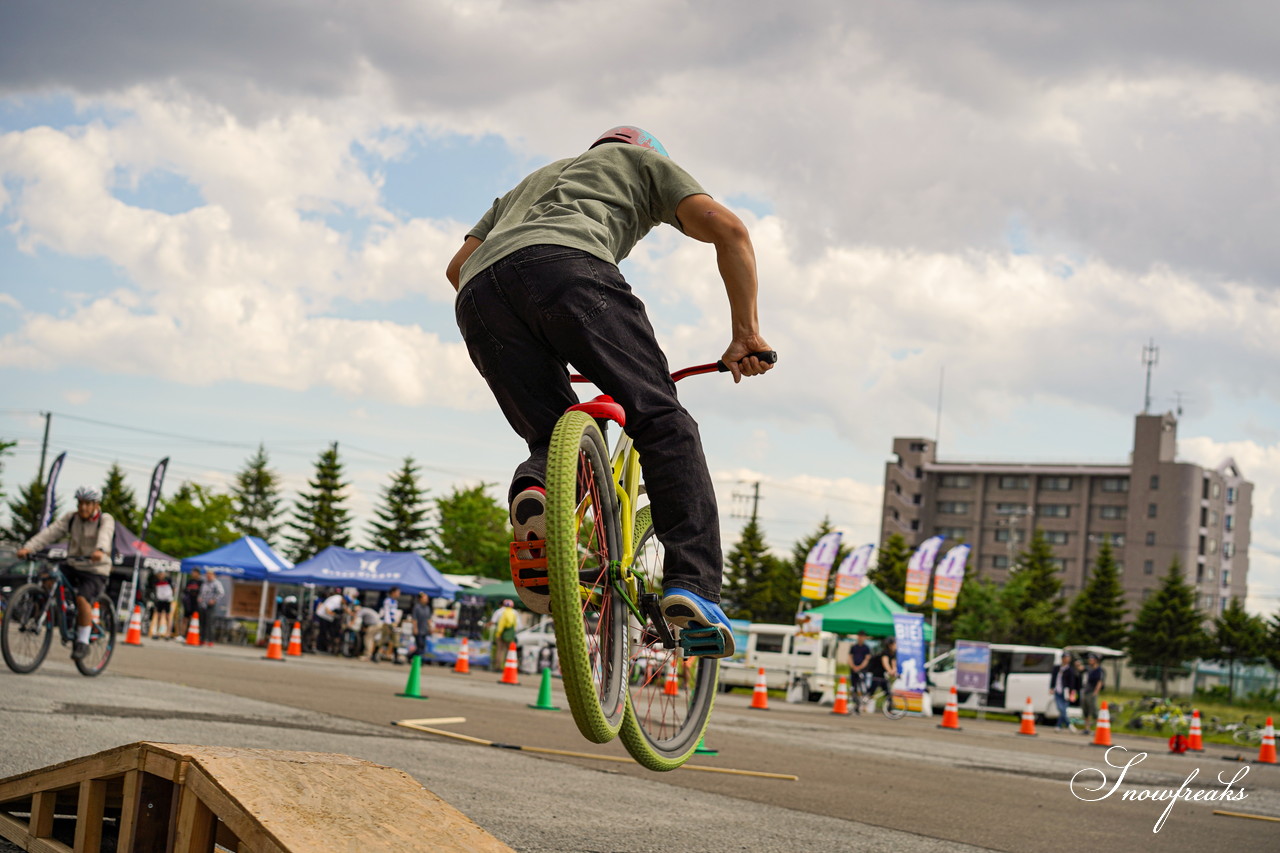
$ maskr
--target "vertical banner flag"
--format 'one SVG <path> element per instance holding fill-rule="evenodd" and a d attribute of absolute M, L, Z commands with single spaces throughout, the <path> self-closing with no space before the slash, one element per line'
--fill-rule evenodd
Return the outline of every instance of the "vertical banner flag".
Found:
<path fill-rule="evenodd" d="M 50 468 L 45 490 L 43 507 L 38 529 L 43 530 L 53 522 L 55 510 L 55 490 L 58 477 L 67 452 L 63 451 L 53 462 Z"/>
<path fill-rule="evenodd" d="M 150 491 L 139 533 L 139 541 L 145 541 L 148 530 L 156 509 L 161 492 L 163 481 L 169 461 L 169 457 L 164 457 L 157 465 L 153 471 L 151 479 Z"/>
<path fill-rule="evenodd" d="M 805 599 L 821 600 L 826 597 L 828 580 L 832 566 L 838 553 L 842 534 L 838 531 L 823 535 L 811 550 L 806 559 L 800 596 Z"/>
<path fill-rule="evenodd" d="M 910 559 L 908 566 L 905 595 L 905 605 L 920 604 L 924 602 L 928 588 L 932 568 L 943 540 L 942 536 L 934 536 L 922 543 Z"/>
<path fill-rule="evenodd" d="M 907 691 L 921 693 L 926 689 L 924 619 L 923 614 L 913 613 L 895 613 L 893 617 L 894 631 L 897 642 L 897 659 L 899 676 L 903 683 L 902 687 Z"/>
<path fill-rule="evenodd" d="M 848 556 L 838 568 L 834 595 L 834 600 L 839 601 L 862 588 L 867 582 L 867 574 L 875 547 L 874 544 L 867 544 L 857 549 Z"/>
<path fill-rule="evenodd" d="M 933 604 L 934 610 L 943 611 L 954 609 L 959 591 L 963 581 L 967 560 L 972 546 L 961 544 L 950 549 L 939 564 L 935 574 Z"/>

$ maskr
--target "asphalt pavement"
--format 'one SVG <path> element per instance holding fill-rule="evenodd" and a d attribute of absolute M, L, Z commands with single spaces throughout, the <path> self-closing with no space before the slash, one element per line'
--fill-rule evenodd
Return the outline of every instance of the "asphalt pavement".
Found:
<path fill-rule="evenodd" d="M 591 745 L 578 736 L 568 712 L 534 711 L 539 681 L 522 673 L 520 686 L 498 685 L 496 673 L 477 671 L 466 677 L 438 667 L 423 668 L 424 701 L 400 698 L 409 668 L 309 655 L 280 662 L 265 661 L 260 650 L 220 646 L 208 650 L 152 641 L 142 648 L 121 646 L 104 677 L 85 680 L 56 647 L 39 673 L 22 677 L 0 669 L 0 777 L 139 740 L 337 752 L 400 768 L 513 848 L 524 851 L 787 851 L 1155 849 L 1165 850 L 1280 849 L 1280 824 L 1211 814 L 1216 809 L 1280 817 L 1280 768 L 1223 761 L 1239 752 L 1218 747 L 1198 756 L 1168 756 L 1162 742 L 1114 737 L 1131 751 L 1109 754 L 1120 765 L 1143 749 L 1149 756 L 1130 767 L 1111 797 L 1085 802 L 1111 789 L 1119 772 L 1080 734 L 1019 738 L 1010 724 L 965 719 L 961 731 L 937 729 L 938 718 L 842 717 L 825 708 L 772 701 L 768 711 L 750 709 L 748 692 L 719 696 L 706 743 L 721 753 L 690 764 L 797 775 L 795 782 L 684 769 L 661 775 L 632 765 L 482 747 L 391 726 L 393 720 L 463 716 L 466 722 L 438 727 L 512 745 L 538 746 L 605 756 L 626 756 L 620 744 Z M 1152 831 L 1167 802 L 1122 800 L 1123 793 L 1177 789 L 1194 770 L 1189 792 L 1220 792 L 1219 772 L 1227 778 L 1249 767 L 1233 788 L 1247 797 L 1234 802 L 1176 802 L 1158 833 Z M 555 680 L 552 699 L 563 709 L 566 702 Z M 430 827 L 423 827 L 425 849 L 429 849 Z"/>

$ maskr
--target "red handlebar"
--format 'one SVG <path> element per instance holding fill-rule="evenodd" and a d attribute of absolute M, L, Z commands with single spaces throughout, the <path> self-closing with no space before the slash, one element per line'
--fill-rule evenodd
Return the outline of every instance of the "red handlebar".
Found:
<path fill-rule="evenodd" d="M 715 372 L 728 372 L 730 368 L 721 361 L 713 363 L 688 367 L 678 370 L 671 374 L 673 381 L 679 381 L 690 376 Z M 777 352 L 770 350 L 750 354 L 746 357 L 754 357 L 771 364 L 776 364 Z M 579 374 L 570 374 L 570 381 L 574 383 L 588 383 L 592 381 Z"/>

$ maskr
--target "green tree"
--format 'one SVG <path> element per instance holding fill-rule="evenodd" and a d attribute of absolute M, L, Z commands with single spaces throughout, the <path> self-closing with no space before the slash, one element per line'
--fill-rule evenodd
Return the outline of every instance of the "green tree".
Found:
<path fill-rule="evenodd" d="M 1062 582 L 1050 547 L 1042 530 L 1036 529 L 1027 550 L 1019 555 L 1018 563 L 1010 572 L 1009 578 L 1002 591 L 1001 598 L 1011 620 L 1011 637 L 1006 641 L 1033 645 L 1056 645 L 1061 641 L 1063 628 L 1063 601 L 1061 596 Z"/>
<path fill-rule="evenodd" d="M 791 565 L 769 552 L 759 520 L 752 518 L 744 527 L 737 543 L 726 557 L 725 588 L 725 613 L 735 618 L 759 622 L 790 622 L 794 617 L 798 602 L 798 588 Z"/>
<path fill-rule="evenodd" d="M 911 550 L 902 534 L 894 533 L 882 544 L 878 552 L 876 565 L 868 573 L 868 580 L 898 604 L 904 604 L 907 570 Z"/>
<path fill-rule="evenodd" d="M 4 468 L 4 457 L 8 455 L 13 447 L 17 445 L 17 441 L 9 441 L 0 439 L 0 478 L 2 478 Z M 0 479 L 0 500 L 7 496 L 3 486 L 2 479 Z"/>
<path fill-rule="evenodd" d="M 141 515 L 137 503 L 135 492 L 125 484 L 125 475 L 118 463 L 113 463 L 108 471 L 102 494 L 101 509 L 111 515 L 116 521 L 135 533 L 140 533 L 139 526 Z"/>
<path fill-rule="evenodd" d="M 1207 657 L 1227 665 L 1229 675 L 1228 700 L 1234 698 L 1235 666 L 1237 662 L 1250 663 L 1263 658 L 1267 651 L 1268 627 L 1263 618 L 1247 613 L 1238 598 L 1232 598 L 1220 616 L 1214 619 Z"/>
<path fill-rule="evenodd" d="M 8 502 L 10 524 L 5 532 L 8 538 L 19 543 L 25 542 L 40 530 L 40 517 L 44 506 L 46 483 L 38 477 L 24 487 L 20 487 L 16 498 Z M 58 515 L 61 501 L 55 493 L 54 516 Z"/>
<path fill-rule="evenodd" d="M 1185 674 L 1184 664 L 1204 653 L 1209 640 L 1203 628 L 1204 616 L 1195 607 L 1194 589 L 1184 580 L 1180 564 L 1176 558 L 1172 561 L 1160 588 L 1142 605 L 1129 632 L 1128 645 L 1131 660 L 1141 677 L 1159 679 L 1162 695 L 1168 695 L 1168 681 L 1171 675 Z"/>
<path fill-rule="evenodd" d="M 1272 667 L 1280 670 L 1280 609 L 1272 617 L 1268 624 L 1268 642 L 1265 651 L 1266 658 Z"/>
<path fill-rule="evenodd" d="M 232 493 L 234 509 L 234 526 L 241 535 L 256 536 L 274 547 L 284 525 L 280 519 L 281 509 L 280 476 L 269 467 L 269 460 L 264 445 L 260 444 L 256 453 L 246 461 L 244 468 L 239 472 Z"/>
<path fill-rule="evenodd" d="M 180 559 L 204 553 L 235 540 L 238 536 L 233 527 L 234 511 L 231 497 L 198 484 L 184 482 L 169 500 L 163 500 L 152 521 L 148 534 L 149 544 L 163 552 Z"/>
<path fill-rule="evenodd" d="M 299 494 L 289 526 L 293 533 L 285 535 L 290 544 L 289 555 L 294 562 L 305 560 L 327 547 L 333 546 L 344 547 L 348 545 L 351 522 L 348 509 L 344 505 L 346 498 L 344 492 L 349 484 L 342 481 L 343 466 L 339 458 L 338 443 L 334 441 L 327 449 L 321 452 L 315 464 L 314 478 L 308 481 L 309 490 Z"/>
<path fill-rule="evenodd" d="M 485 491 L 491 484 L 482 484 L 466 489 L 455 487 L 450 495 L 436 498 L 437 520 L 431 531 L 426 557 L 441 572 L 455 574 L 471 574 L 500 579 L 510 579 L 509 548 L 513 536 L 509 520 L 509 511 Z"/>
<path fill-rule="evenodd" d="M 793 604 L 791 615 L 786 621 L 794 619 L 801 602 L 801 589 L 807 557 L 820 539 L 835 530 L 828 517 L 824 517 L 815 531 L 808 536 L 796 542 L 793 547 L 790 573 L 793 580 L 794 591 L 791 597 Z M 822 605 L 830 596 L 834 582 L 835 569 L 851 549 L 841 544 L 836 555 L 821 598 L 806 600 L 814 606 Z"/>
<path fill-rule="evenodd" d="M 418 480 L 419 469 L 412 457 L 406 457 L 398 472 L 393 473 L 390 484 L 382 489 L 381 503 L 374 510 L 378 520 L 371 525 L 371 549 L 381 551 L 423 551 L 427 545 L 429 530 L 426 520 L 427 513 L 426 492 L 419 487 Z"/>
<path fill-rule="evenodd" d="M 1124 592 L 1119 579 L 1119 572 L 1108 538 L 1104 538 L 1097 555 L 1093 572 L 1084 587 L 1070 605 L 1067 640 L 1071 643 L 1089 645 L 1100 645 L 1117 648 L 1123 645 L 1127 633 L 1123 622 L 1126 612 Z"/>
<path fill-rule="evenodd" d="M 987 578 L 966 578 L 957 599 L 951 639 L 964 639 L 991 642 L 1007 642 L 1013 634 L 1013 621 L 1005 603 L 1002 587 Z"/>

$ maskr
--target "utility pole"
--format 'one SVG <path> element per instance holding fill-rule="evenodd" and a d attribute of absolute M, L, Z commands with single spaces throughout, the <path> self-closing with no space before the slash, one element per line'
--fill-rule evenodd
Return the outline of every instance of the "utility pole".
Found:
<path fill-rule="evenodd" d="M 1152 338 L 1148 344 L 1143 347 L 1142 359 L 1146 369 L 1146 384 L 1145 389 L 1143 414 L 1149 414 L 1151 402 L 1151 381 L 1152 369 L 1158 362 L 1158 348 L 1154 345 L 1154 341 Z"/>
<path fill-rule="evenodd" d="M 750 500 L 752 505 L 751 511 L 749 516 L 742 515 L 736 511 L 732 513 L 732 517 L 737 518 L 744 518 L 749 517 L 751 522 L 756 523 L 758 519 L 758 506 L 760 499 L 760 481 L 755 481 L 751 484 L 752 488 L 752 494 L 743 494 L 735 492 L 732 497 L 735 501 L 742 500 Z"/>
<path fill-rule="evenodd" d="M 42 481 L 44 476 L 44 469 L 48 447 L 51 417 L 51 412 L 41 412 L 45 419 L 45 424 L 37 478 L 37 482 Z"/>

